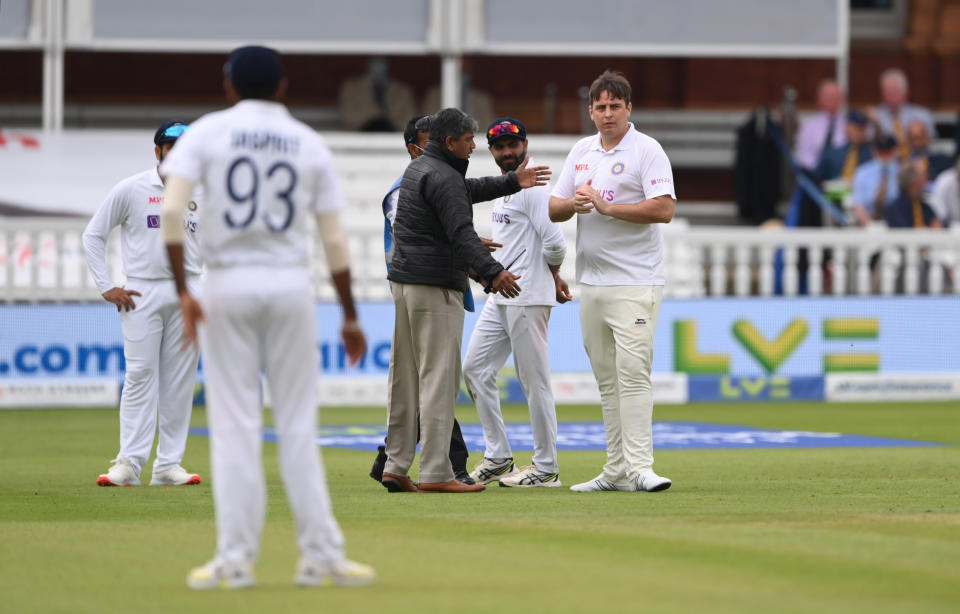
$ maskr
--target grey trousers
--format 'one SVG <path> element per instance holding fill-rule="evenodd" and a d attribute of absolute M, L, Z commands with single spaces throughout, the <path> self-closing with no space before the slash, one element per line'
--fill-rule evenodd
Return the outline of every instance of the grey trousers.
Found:
<path fill-rule="evenodd" d="M 384 472 L 406 475 L 412 465 L 416 451 L 419 419 L 421 452 L 419 481 L 428 483 L 449 481 L 454 478 L 449 457 L 449 449 L 461 372 L 461 346 L 464 320 L 463 297 L 460 291 L 437 287 L 393 282 L 391 288 L 395 305 L 395 324 L 389 371 L 388 402 L 388 430 L 386 440 L 387 461 Z"/>

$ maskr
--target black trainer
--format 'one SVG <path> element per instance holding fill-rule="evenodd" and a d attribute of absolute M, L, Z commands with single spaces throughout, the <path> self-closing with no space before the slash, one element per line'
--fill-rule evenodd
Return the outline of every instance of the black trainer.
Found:
<path fill-rule="evenodd" d="M 470 476 L 465 467 L 455 470 L 455 479 L 465 484 L 470 485 L 475 485 L 476 481 Z"/>
<path fill-rule="evenodd" d="M 377 447 L 378 453 L 376 459 L 373 464 L 370 471 L 369 476 L 378 482 L 382 482 L 382 477 L 387 459 L 388 458 L 385 452 L 385 446 L 382 445 Z"/>

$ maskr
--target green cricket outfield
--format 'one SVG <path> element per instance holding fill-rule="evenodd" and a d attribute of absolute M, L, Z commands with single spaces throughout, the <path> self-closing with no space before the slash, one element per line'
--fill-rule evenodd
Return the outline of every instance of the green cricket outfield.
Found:
<path fill-rule="evenodd" d="M 440 613 L 699 612 L 957 612 L 960 601 L 960 403 L 841 403 L 703 404 L 657 407 L 655 419 L 837 432 L 943 443 L 928 447 L 666 450 L 657 453 L 656 471 L 673 479 L 674 487 L 662 493 L 571 493 L 567 488 L 516 490 L 495 487 L 470 495 L 389 494 L 366 475 L 374 455 L 369 452 L 329 448 L 323 452 L 336 513 L 346 535 L 349 557 L 375 565 L 379 579 L 374 587 L 307 589 L 292 584 L 297 553 L 293 525 L 277 469 L 275 443 L 264 444 L 269 503 L 256 589 L 194 593 L 183 584 L 188 569 L 209 559 L 215 548 L 207 437 L 190 436 L 184 465 L 205 478 L 198 487 L 97 488 L 95 481 L 116 451 L 118 432 L 116 409 L 0 411 L 0 611 L 14 613 L 96 613 L 127 612 L 169 614 L 221 612 Z M 561 478 L 567 486 L 596 476 L 605 458 L 602 450 L 560 453 Z M 324 408 L 323 424 L 383 424 L 384 409 Z M 559 407 L 560 421 L 600 421 L 597 407 Z M 526 407 L 505 407 L 507 422 L 525 421 Z M 474 409 L 459 408 L 461 421 L 476 422 Z M 205 426 L 205 412 L 196 410 L 192 425 Z M 519 452 L 518 463 L 529 463 L 530 452 Z"/>

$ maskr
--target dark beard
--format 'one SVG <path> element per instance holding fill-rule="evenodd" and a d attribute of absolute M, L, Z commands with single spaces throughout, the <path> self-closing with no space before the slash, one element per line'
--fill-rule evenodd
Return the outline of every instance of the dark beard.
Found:
<path fill-rule="evenodd" d="M 522 164 L 526 157 L 526 152 L 523 152 L 517 160 L 511 159 L 502 159 L 497 161 L 497 165 L 505 172 L 514 171 Z"/>

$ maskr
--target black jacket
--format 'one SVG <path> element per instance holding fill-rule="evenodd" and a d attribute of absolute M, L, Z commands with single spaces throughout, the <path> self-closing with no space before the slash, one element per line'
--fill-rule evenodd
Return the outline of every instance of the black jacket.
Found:
<path fill-rule="evenodd" d="M 492 280 L 504 268 L 489 253 L 480 240 L 473 226 L 472 203 L 487 201 L 517 192 L 521 189 L 514 171 L 494 178 L 465 179 L 468 160 L 457 158 L 437 143 L 429 142 L 424 154 L 408 164 L 401 182 L 394 228 L 395 250 L 387 278 L 394 282 L 444 287 L 464 292 L 468 288 L 467 271 L 470 266 L 485 280 Z"/>

